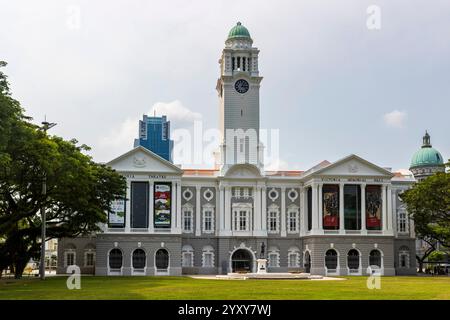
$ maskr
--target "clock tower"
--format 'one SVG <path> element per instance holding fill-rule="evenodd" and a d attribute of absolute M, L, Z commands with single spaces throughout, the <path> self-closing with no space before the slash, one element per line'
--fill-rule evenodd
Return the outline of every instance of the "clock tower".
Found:
<path fill-rule="evenodd" d="M 263 148 L 259 140 L 260 119 L 259 96 L 260 83 L 263 78 L 259 76 L 258 63 L 259 50 L 253 46 L 253 41 L 248 30 L 239 21 L 230 31 L 219 61 L 220 67 L 220 76 L 217 82 L 217 90 L 219 98 L 219 125 L 222 136 L 222 143 L 220 147 L 220 166 L 224 174 L 231 165 L 245 163 L 252 164 L 261 169 L 263 168 Z"/>

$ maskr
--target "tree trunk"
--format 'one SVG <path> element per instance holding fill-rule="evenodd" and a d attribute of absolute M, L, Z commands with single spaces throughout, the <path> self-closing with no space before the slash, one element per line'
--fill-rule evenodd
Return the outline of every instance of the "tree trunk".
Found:
<path fill-rule="evenodd" d="M 423 273 L 423 261 L 419 260 L 418 262 L 419 264 L 419 268 L 418 273 Z"/>

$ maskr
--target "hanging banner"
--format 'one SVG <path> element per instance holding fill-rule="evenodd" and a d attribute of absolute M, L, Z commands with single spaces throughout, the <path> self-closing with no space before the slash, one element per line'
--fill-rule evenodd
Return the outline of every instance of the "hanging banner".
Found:
<path fill-rule="evenodd" d="M 125 224 L 126 201 L 125 199 L 115 199 L 111 204 L 111 210 L 108 215 L 108 221 L 109 227 L 125 228 Z"/>
<path fill-rule="evenodd" d="M 171 227 L 171 183 L 155 183 L 154 186 L 154 227 L 158 227 L 169 228 Z"/>
<path fill-rule="evenodd" d="M 366 188 L 366 226 L 368 230 L 380 230 L 382 223 L 382 198 L 381 187 L 376 185 L 371 186 L 367 185 Z"/>
<path fill-rule="evenodd" d="M 339 229 L 339 185 L 323 185 L 322 191 L 323 193 L 323 225 L 324 229 Z"/>

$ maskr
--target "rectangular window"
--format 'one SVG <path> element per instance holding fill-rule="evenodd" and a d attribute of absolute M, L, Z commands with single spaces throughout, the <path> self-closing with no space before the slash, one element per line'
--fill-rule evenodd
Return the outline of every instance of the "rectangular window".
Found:
<path fill-rule="evenodd" d="M 298 215 L 297 211 L 289 211 L 288 215 L 289 219 L 289 232 L 297 232 L 298 230 L 297 225 L 298 225 L 297 221 Z"/>
<path fill-rule="evenodd" d="M 294 253 L 290 253 L 288 256 L 288 267 L 294 268 L 292 267 L 298 267 L 298 254 Z"/>
<path fill-rule="evenodd" d="M 204 231 L 206 232 L 210 232 L 213 230 L 212 225 L 212 218 L 213 214 L 211 210 L 205 210 L 204 213 Z"/>
<path fill-rule="evenodd" d="M 278 254 L 276 253 L 270 253 L 269 256 L 269 267 L 278 267 Z"/>
<path fill-rule="evenodd" d="M 361 189 L 359 185 L 344 185 L 344 224 L 346 230 L 361 230 Z"/>
<path fill-rule="evenodd" d="M 149 186 L 148 182 L 131 182 L 131 228 L 148 228 L 148 208 L 149 198 L 148 200 L 149 192 Z"/>
<path fill-rule="evenodd" d="M 86 253 L 86 266 L 91 267 L 89 266 L 94 266 L 94 253 Z"/>
<path fill-rule="evenodd" d="M 192 252 L 184 252 L 182 255 L 182 267 L 192 267 L 193 265 L 193 256 Z"/>
<path fill-rule="evenodd" d="M 239 211 L 239 230 L 242 231 L 246 231 L 247 229 L 247 212 L 248 211 L 243 210 Z"/>
<path fill-rule="evenodd" d="M 204 253 L 204 267 L 213 267 L 212 260 L 212 253 Z"/>
<path fill-rule="evenodd" d="M 276 211 L 269 211 L 269 231 L 272 232 L 277 232 L 278 230 L 278 212 Z"/>
<path fill-rule="evenodd" d="M 398 230 L 400 233 L 404 233 L 407 232 L 407 219 L 406 212 L 402 211 L 399 211 L 398 214 Z"/>
<path fill-rule="evenodd" d="M 185 209 L 183 212 L 183 232 L 188 232 L 186 233 L 192 232 L 192 210 L 188 209 Z"/>
<path fill-rule="evenodd" d="M 75 263 L 75 254 L 71 252 L 67 253 L 66 254 L 66 265 L 69 266 L 74 265 Z"/>

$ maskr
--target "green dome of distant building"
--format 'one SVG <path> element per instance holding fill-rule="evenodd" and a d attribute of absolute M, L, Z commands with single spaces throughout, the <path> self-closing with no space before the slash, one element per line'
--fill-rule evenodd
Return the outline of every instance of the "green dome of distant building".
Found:
<path fill-rule="evenodd" d="M 410 168 L 424 167 L 431 166 L 443 166 L 444 162 L 442 156 L 439 151 L 432 147 L 429 135 L 427 131 L 423 139 L 423 143 L 422 148 L 417 151 L 413 156 L 411 163 Z"/>
<path fill-rule="evenodd" d="M 228 39 L 242 38 L 246 38 L 251 39 L 250 34 L 247 28 L 240 23 L 242 22 L 237 22 L 237 23 L 230 31 L 228 35 Z"/>

